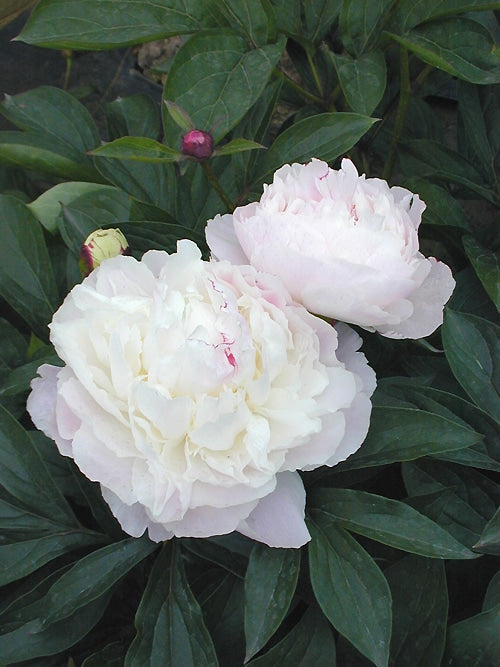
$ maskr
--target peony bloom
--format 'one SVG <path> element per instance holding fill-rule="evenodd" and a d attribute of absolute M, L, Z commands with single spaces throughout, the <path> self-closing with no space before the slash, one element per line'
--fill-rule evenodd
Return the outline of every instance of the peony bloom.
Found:
<path fill-rule="evenodd" d="M 309 164 L 285 165 L 275 173 L 273 183 L 265 186 L 261 200 L 236 209 L 233 214 L 219 215 L 209 222 L 206 231 L 207 242 L 215 259 L 225 259 L 237 264 L 249 263 L 259 270 L 279 275 L 293 298 L 314 313 L 357 325 L 393 338 L 419 338 L 431 334 L 442 322 L 444 305 L 452 293 L 455 283 L 449 267 L 433 258 L 426 258 L 420 253 L 417 232 L 425 205 L 418 196 L 400 187 L 389 187 L 386 181 L 359 175 L 351 160 L 343 159 L 341 170 L 331 170 L 325 162 L 313 158 Z"/>
<path fill-rule="evenodd" d="M 62 455 L 70 456 L 89 479 L 100 482 L 104 498 L 126 532 L 137 537 L 147 529 L 152 540 L 161 541 L 175 536 L 209 536 L 237 531 L 276 547 L 298 547 L 310 539 L 304 521 L 305 492 L 298 471 L 338 463 L 360 447 L 368 428 L 375 377 L 359 349 L 360 336 L 343 324 L 337 330 L 291 301 L 280 280 L 247 266 L 204 262 L 197 247 L 190 241 L 179 241 L 177 254 L 149 250 L 140 261 L 122 255 L 109 259 L 72 290 L 50 324 L 51 339 L 65 367 L 41 366 L 28 401 L 28 410 L 36 426 L 55 441 Z"/>

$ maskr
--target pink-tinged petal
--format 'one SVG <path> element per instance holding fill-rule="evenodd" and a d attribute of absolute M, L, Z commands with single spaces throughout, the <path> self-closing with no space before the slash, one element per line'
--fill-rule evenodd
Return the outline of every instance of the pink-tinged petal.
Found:
<path fill-rule="evenodd" d="M 223 215 L 218 215 L 213 219 L 208 221 L 205 232 L 207 243 L 211 251 L 211 255 L 214 260 L 226 260 L 234 264 L 248 265 L 249 261 L 242 248 L 235 234 L 233 223 L 233 217 L 230 213 Z"/>
<path fill-rule="evenodd" d="M 227 534 L 239 529 L 240 522 L 249 515 L 255 507 L 258 501 L 221 508 L 216 508 L 208 506 L 202 506 L 188 510 L 182 519 L 174 524 L 167 524 L 167 527 L 172 529 L 174 533 L 177 537 L 206 537 L 217 535 Z"/>
<path fill-rule="evenodd" d="M 140 537 L 145 531 L 149 522 L 144 506 L 139 503 L 135 503 L 128 505 L 124 503 L 109 489 L 101 484 L 101 491 L 104 499 L 110 507 L 111 511 L 120 524 L 123 530 L 128 534 L 134 537 Z"/>
<path fill-rule="evenodd" d="M 443 323 L 443 306 L 449 299 L 455 286 L 455 282 L 450 269 L 447 265 L 430 257 L 427 261 L 431 266 L 431 270 L 422 284 L 408 298 L 413 306 L 413 314 L 407 319 L 396 325 L 379 326 L 378 330 L 382 335 L 392 338 L 402 338 L 419 339 L 431 334 Z"/>
<path fill-rule="evenodd" d="M 311 539 L 304 520 L 305 512 L 305 491 L 300 477 L 297 473 L 283 472 L 277 475 L 277 487 L 272 493 L 260 500 L 257 506 L 247 518 L 239 524 L 237 530 L 248 537 L 264 543 L 271 547 L 284 548 L 299 548 L 305 544 Z"/>

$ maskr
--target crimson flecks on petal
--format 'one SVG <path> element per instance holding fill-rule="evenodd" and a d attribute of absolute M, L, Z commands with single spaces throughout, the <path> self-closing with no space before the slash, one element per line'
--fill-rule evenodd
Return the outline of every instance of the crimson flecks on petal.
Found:
<path fill-rule="evenodd" d="M 182 153 L 187 156 L 195 158 L 199 160 L 207 159 L 212 155 L 214 142 L 212 136 L 208 133 L 204 131 L 196 129 L 190 131 L 183 137 L 181 147 Z"/>
<path fill-rule="evenodd" d="M 91 233 L 82 245 L 79 262 L 80 269 L 83 276 L 86 276 L 106 259 L 109 259 L 118 255 L 130 255 L 128 242 L 122 232 L 117 229 L 98 229 Z"/>

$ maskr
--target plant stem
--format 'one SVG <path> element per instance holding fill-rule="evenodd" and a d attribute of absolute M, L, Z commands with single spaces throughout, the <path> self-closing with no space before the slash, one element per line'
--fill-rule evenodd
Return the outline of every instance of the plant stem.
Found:
<path fill-rule="evenodd" d="M 324 100 L 310 92 L 301 86 L 297 83 L 290 77 L 280 69 L 275 69 L 276 73 L 284 82 L 287 85 L 300 95 L 307 100 L 312 102 L 320 106 L 324 106 Z"/>
<path fill-rule="evenodd" d="M 389 180 L 394 166 L 397 148 L 404 126 L 410 101 L 411 89 L 409 71 L 409 65 L 408 52 L 406 48 L 402 46 L 400 48 L 400 92 L 393 134 L 387 158 L 384 166 L 383 177 L 385 180 Z"/>
<path fill-rule="evenodd" d="M 311 51 L 308 47 L 306 53 L 307 59 L 314 79 L 318 92 L 319 90 L 320 97 L 323 97 L 324 92 L 320 77 L 316 67 L 314 63 Z"/>
<path fill-rule="evenodd" d="M 222 187 L 211 167 L 208 160 L 204 160 L 200 162 L 200 163 L 205 174 L 208 180 L 215 190 L 230 212 L 234 211 L 235 206 Z"/>

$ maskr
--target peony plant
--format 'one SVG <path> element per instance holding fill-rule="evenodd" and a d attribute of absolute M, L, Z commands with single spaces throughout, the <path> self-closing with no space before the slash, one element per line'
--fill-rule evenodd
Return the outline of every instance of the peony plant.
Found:
<path fill-rule="evenodd" d="M 0 250 L 0 664 L 8 665 L 273 667 L 277 665 L 493 665 L 498 663 L 498 473 L 500 469 L 498 206 L 498 17 L 492 3 L 326 2 L 322 0 L 143 0 L 41 0 L 1 31 L 5 97 L 0 108 Z M 25 3 L 9 1 L 0 22 L 8 22 Z M 30 62 L 48 63 L 40 86 Z"/>

